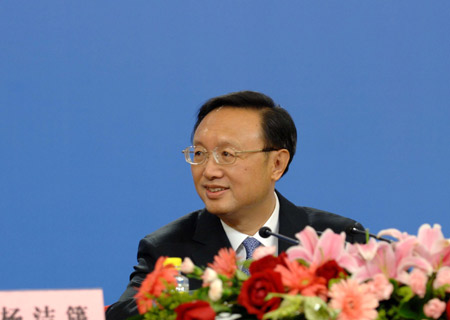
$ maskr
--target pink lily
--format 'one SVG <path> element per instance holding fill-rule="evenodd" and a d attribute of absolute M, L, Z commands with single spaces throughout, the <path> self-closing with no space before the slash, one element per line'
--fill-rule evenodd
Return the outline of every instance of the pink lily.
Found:
<path fill-rule="evenodd" d="M 412 236 L 405 232 L 402 232 L 397 229 L 393 228 L 388 228 L 390 229 L 385 229 L 380 231 L 377 235 L 377 237 L 380 237 L 389 236 L 398 240 L 399 241 L 404 240 Z"/>
<path fill-rule="evenodd" d="M 288 256 L 289 260 L 294 260 L 301 259 L 308 263 L 313 267 L 318 267 L 330 260 L 334 260 L 342 267 L 352 272 L 358 267 L 357 260 L 346 251 L 345 246 L 345 233 L 336 234 L 330 229 L 325 230 L 319 238 L 315 230 L 312 227 L 308 226 L 303 230 L 295 235 L 300 240 L 300 245 L 289 248 L 286 252 Z"/>
<path fill-rule="evenodd" d="M 445 266 L 450 266 L 450 244 L 449 240 L 444 238 L 440 225 L 436 224 L 432 227 L 428 224 L 423 224 L 419 229 L 417 238 L 418 242 L 416 250 L 417 253 L 432 264 L 434 270 L 437 271 L 440 267 Z"/>
<path fill-rule="evenodd" d="M 423 258 L 414 254 L 414 250 L 417 243 L 416 238 L 411 236 L 407 237 L 403 236 L 401 241 L 393 243 L 379 242 L 372 240 L 367 244 L 355 244 L 353 250 L 359 251 L 359 269 L 352 276 L 361 282 L 373 278 L 376 274 L 380 273 L 384 274 L 387 278 L 395 279 L 403 283 L 409 283 L 409 273 L 410 268 L 418 268 L 427 274 L 431 274 L 432 268 L 429 262 Z"/>

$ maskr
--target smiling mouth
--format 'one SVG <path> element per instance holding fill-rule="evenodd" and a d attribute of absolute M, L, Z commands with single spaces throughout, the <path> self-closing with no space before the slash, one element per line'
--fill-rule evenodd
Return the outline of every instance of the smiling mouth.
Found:
<path fill-rule="evenodd" d="M 221 187 L 206 187 L 208 186 L 205 187 L 207 191 L 214 193 L 224 191 L 228 189 L 229 188 Z"/>

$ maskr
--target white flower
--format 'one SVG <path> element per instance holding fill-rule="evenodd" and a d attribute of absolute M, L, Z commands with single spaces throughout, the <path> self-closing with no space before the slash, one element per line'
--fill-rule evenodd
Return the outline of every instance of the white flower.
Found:
<path fill-rule="evenodd" d="M 223 289 L 222 281 L 221 280 L 217 278 L 211 282 L 208 293 L 209 298 L 213 301 L 217 301 L 221 298 Z"/>
<path fill-rule="evenodd" d="M 212 282 L 218 278 L 216 271 L 209 267 L 207 267 L 204 272 L 202 276 L 203 284 L 203 286 L 207 286 L 212 283 Z"/>
<path fill-rule="evenodd" d="M 181 269 L 179 270 L 185 274 L 189 274 L 193 272 L 194 270 L 194 265 L 192 261 L 189 257 L 185 257 L 181 265 Z"/>
<path fill-rule="evenodd" d="M 223 312 L 225 313 L 221 313 L 216 316 L 215 320 L 234 320 L 242 318 L 240 317 L 242 316 L 238 314 L 234 314 Z"/>

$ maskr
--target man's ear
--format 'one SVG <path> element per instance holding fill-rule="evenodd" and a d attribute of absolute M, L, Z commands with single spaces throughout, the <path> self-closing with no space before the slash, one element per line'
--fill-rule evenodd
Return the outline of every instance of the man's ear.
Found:
<path fill-rule="evenodd" d="M 273 154 L 272 162 L 273 166 L 272 174 L 272 178 L 274 181 L 278 181 L 280 179 L 284 172 L 288 164 L 290 157 L 289 151 L 286 149 L 282 149 L 272 152 Z"/>

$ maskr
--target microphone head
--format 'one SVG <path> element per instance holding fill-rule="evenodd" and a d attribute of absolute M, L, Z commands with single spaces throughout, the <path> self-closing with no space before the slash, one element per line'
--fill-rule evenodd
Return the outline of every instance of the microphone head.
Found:
<path fill-rule="evenodd" d="M 356 228 L 357 222 L 353 222 L 352 224 L 347 226 L 344 231 L 347 234 L 354 234 L 355 232 L 355 230 L 359 231 L 361 231 Z"/>
<path fill-rule="evenodd" d="M 259 229 L 259 235 L 263 238 L 267 238 L 271 236 L 272 232 L 270 228 L 266 226 L 265 226 Z"/>

